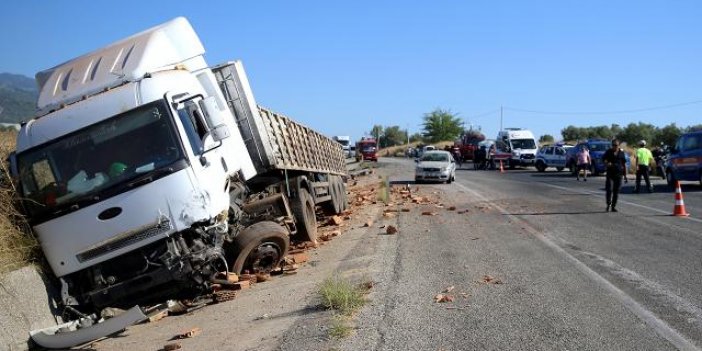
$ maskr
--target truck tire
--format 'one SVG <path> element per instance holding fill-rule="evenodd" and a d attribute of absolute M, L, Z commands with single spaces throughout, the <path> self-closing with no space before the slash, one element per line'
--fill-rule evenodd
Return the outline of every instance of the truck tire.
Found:
<path fill-rule="evenodd" d="M 248 270 L 252 273 L 268 273 L 277 267 L 283 259 L 289 248 L 289 242 L 288 231 L 280 225 L 274 222 L 266 221 L 256 223 L 245 229 L 234 239 L 234 245 L 236 258 L 230 268 L 230 271 L 240 275 L 244 270 Z"/>
<path fill-rule="evenodd" d="M 343 212 L 347 210 L 349 206 L 348 205 L 348 198 L 347 196 L 345 183 L 341 177 L 338 177 L 338 187 L 340 196 L 341 210 L 340 212 Z"/>
<path fill-rule="evenodd" d="M 295 219 L 297 227 L 297 232 L 296 239 L 304 241 L 309 241 L 313 243 L 317 243 L 317 226 L 315 210 L 315 204 L 307 189 L 301 188 L 298 193 L 296 198 L 291 200 L 291 206 Z"/>

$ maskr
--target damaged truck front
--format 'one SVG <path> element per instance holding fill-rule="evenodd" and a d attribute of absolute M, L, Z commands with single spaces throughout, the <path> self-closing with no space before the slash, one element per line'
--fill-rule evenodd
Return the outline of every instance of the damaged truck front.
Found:
<path fill-rule="evenodd" d="M 257 106 L 240 62 L 209 68 L 204 59 L 204 47 L 186 19 L 178 18 L 37 74 L 40 93 L 36 117 L 23 125 L 18 137 L 16 154 L 11 155 L 11 165 L 26 212 L 50 266 L 60 282 L 62 304 L 79 318 L 107 307 L 128 307 L 155 303 L 174 298 L 188 298 L 210 292 L 218 272 L 270 271 L 279 265 L 289 247 L 289 236 L 296 233 L 306 240 L 315 240 L 314 205 L 325 202 L 334 213 L 345 210 L 343 155 L 334 142 L 290 120 Z M 300 130 L 302 140 L 282 140 L 291 127 Z M 288 122 L 271 129 L 273 120 Z"/>

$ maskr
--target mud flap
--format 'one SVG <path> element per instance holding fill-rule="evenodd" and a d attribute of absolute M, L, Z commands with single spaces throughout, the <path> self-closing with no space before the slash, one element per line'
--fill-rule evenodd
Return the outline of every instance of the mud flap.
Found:
<path fill-rule="evenodd" d="M 84 328 L 78 329 L 79 321 L 73 321 L 56 326 L 38 330 L 30 331 L 30 338 L 37 344 L 42 347 L 50 349 L 64 349 L 83 344 L 118 332 L 138 322 L 148 318 L 143 312 L 139 306 L 136 306 L 117 316 L 92 325 Z"/>

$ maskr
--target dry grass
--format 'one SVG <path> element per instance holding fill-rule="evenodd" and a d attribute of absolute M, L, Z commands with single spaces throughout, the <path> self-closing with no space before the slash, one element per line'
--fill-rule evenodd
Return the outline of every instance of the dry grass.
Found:
<path fill-rule="evenodd" d="M 30 229 L 24 217 L 19 213 L 14 205 L 18 195 L 10 182 L 9 167 L 5 161 L 10 152 L 15 148 L 16 135 L 12 132 L 0 132 L 0 274 L 22 267 L 36 260 L 39 254 L 39 249 L 38 244 Z"/>

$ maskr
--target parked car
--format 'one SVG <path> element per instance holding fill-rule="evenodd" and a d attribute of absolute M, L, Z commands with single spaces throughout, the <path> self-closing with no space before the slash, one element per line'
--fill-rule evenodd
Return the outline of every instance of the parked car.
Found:
<path fill-rule="evenodd" d="M 667 158 L 666 165 L 666 178 L 667 182 L 670 186 L 674 185 L 676 181 L 698 181 L 702 186 L 702 130 L 681 135 L 678 139 Z"/>
<path fill-rule="evenodd" d="M 571 145 L 550 145 L 546 146 L 542 146 L 538 151 L 536 157 L 536 162 L 535 167 L 540 172 L 544 172 L 549 167 L 554 167 L 557 171 L 561 171 L 565 168 L 566 162 L 566 157 L 567 149 L 574 147 Z"/>
<path fill-rule="evenodd" d="M 456 164 L 454 159 L 450 152 L 434 150 L 434 151 L 425 151 L 422 156 L 416 160 L 417 164 L 415 171 L 415 182 L 430 181 L 446 182 L 448 184 L 455 180 L 455 176 Z"/>
<path fill-rule="evenodd" d="M 606 166 L 603 161 L 603 156 L 606 150 L 611 147 L 611 141 L 606 139 L 590 139 L 580 142 L 574 147 L 566 149 L 566 162 L 565 166 L 574 176 L 577 169 L 577 153 L 581 146 L 585 145 L 589 151 L 591 159 L 591 165 L 590 170 L 592 174 L 596 176 L 606 171 Z M 627 169 L 630 165 L 630 157 L 625 153 Z"/>

